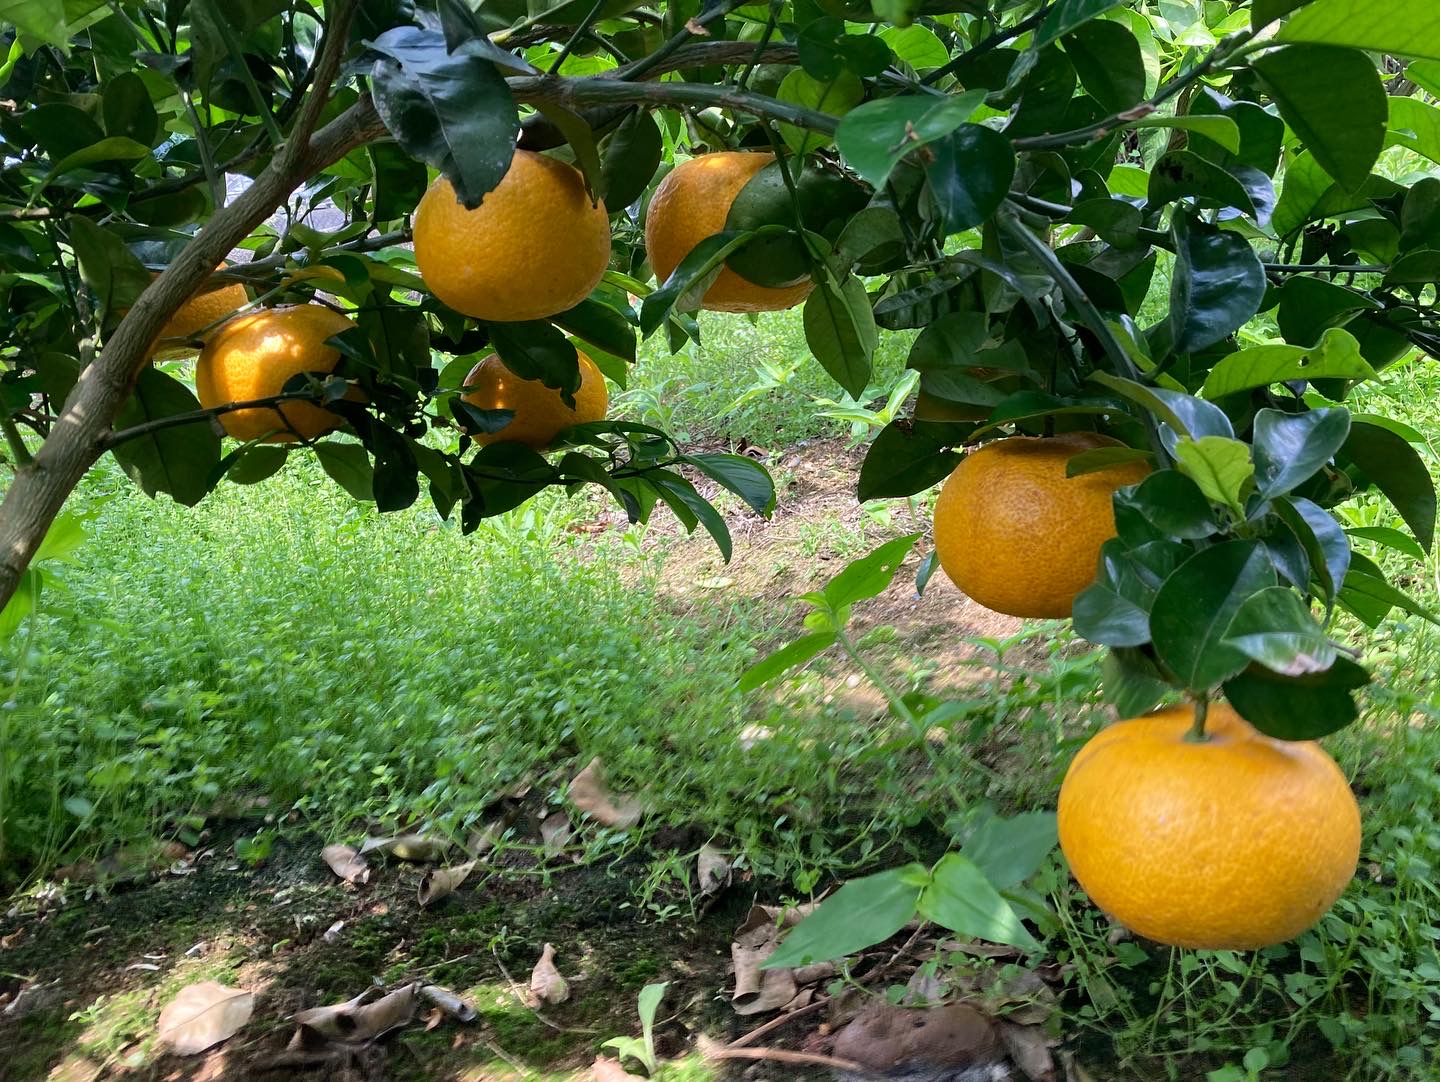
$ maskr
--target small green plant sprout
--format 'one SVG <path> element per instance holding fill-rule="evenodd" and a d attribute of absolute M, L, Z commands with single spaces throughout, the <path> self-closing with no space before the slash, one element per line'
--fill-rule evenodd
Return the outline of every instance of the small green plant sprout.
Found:
<path fill-rule="evenodd" d="M 646 984 L 637 996 L 637 1009 L 642 1029 L 642 1037 L 618 1036 L 605 1041 L 601 1047 L 615 1049 L 623 1061 L 627 1057 L 636 1060 L 645 1068 L 647 1075 L 653 1077 L 660 1068 L 655 1050 L 653 1030 L 656 1014 L 669 982 Z"/>
<path fill-rule="evenodd" d="M 1014 906 L 1019 905 L 1037 919 L 1047 919 L 1043 904 L 1022 885 L 1046 863 L 1057 843 L 1054 815 L 1037 811 L 1009 818 L 989 817 L 974 832 L 959 851 L 947 853 L 931 866 L 912 863 L 847 882 L 793 930 L 763 964 L 765 968 L 798 966 L 843 958 L 889 939 L 917 916 L 961 936 L 1033 950 L 1040 946 Z"/>

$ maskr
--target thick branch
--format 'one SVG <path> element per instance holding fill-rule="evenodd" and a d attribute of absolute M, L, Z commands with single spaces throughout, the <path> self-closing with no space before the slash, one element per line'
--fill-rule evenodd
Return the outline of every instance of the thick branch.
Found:
<path fill-rule="evenodd" d="M 303 108 L 286 146 L 243 194 L 217 213 L 163 274 L 153 281 L 112 334 L 97 359 L 83 370 L 51 433 L 28 466 L 19 469 L 0 506 L 0 606 L 10 598 L 66 498 L 102 452 L 101 440 L 131 392 L 131 387 L 163 325 L 232 249 L 270 216 L 305 178 L 384 132 L 367 95 L 310 139 L 305 137 L 318 116 L 345 45 L 350 4 L 337 5 L 317 69 L 316 92 Z"/>

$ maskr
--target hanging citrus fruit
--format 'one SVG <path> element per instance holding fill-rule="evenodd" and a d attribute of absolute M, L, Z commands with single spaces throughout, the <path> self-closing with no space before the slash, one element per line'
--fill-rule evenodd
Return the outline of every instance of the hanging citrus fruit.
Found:
<path fill-rule="evenodd" d="M 183 304 L 170 318 L 158 334 L 158 339 L 176 339 L 151 353 L 152 359 L 166 360 L 192 356 L 198 353 L 201 346 L 190 341 L 200 337 L 202 332 L 225 319 L 250 301 L 245 288 L 241 283 L 235 282 L 212 287 L 204 287 Z M 227 266 L 223 262 L 215 269 L 222 270 Z"/>
<path fill-rule="evenodd" d="M 1141 462 L 1129 462 L 1072 477 L 1066 475 L 1068 461 L 1082 452 L 1120 444 L 1096 433 L 1068 433 L 1049 438 L 1011 437 L 991 442 L 966 456 L 943 486 L 934 511 L 934 540 L 940 564 L 952 581 L 968 596 L 991 610 L 1023 617 L 1069 617 L 1075 596 L 1094 580 L 1101 547 L 1116 531 L 1111 500 L 1116 489 L 1140 482 L 1150 469 Z"/>
<path fill-rule="evenodd" d="M 547 386 L 538 379 L 522 379 L 507 367 L 497 354 L 489 355 L 473 368 L 466 378 L 465 385 L 470 389 L 462 399 L 480 410 L 508 410 L 513 412 L 513 418 L 499 431 L 472 433 L 472 438 L 482 445 L 503 441 L 518 442 L 538 450 L 549 446 L 560 432 L 572 426 L 604 419 L 608 408 L 608 392 L 603 374 L 586 354 L 577 350 L 581 381 L 574 395 L 574 407 L 567 406 L 558 389 Z"/>
<path fill-rule="evenodd" d="M 459 312 L 484 320 L 509 321 L 544 319 L 573 307 L 588 296 L 606 271 L 611 251 L 611 236 L 605 204 L 591 201 L 579 171 L 567 163 L 533 152 L 518 149 L 504 178 L 473 211 L 463 206 L 449 180 L 439 177 L 421 198 L 414 217 L 414 251 L 421 277 L 438 298 Z"/>
<path fill-rule="evenodd" d="M 1187 739 L 1195 718 L 1190 707 L 1175 707 L 1106 727 L 1082 748 L 1070 766 L 1058 799 L 1059 840 L 1075 877 L 1096 904 L 1134 932 L 1161 943 L 1192 948 L 1246 950 L 1290 940 L 1314 924 L 1337 899 L 1355 872 L 1361 837 L 1359 809 L 1343 773 L 1325 751 L 1313 741 L 1281 741 L 1262 735 L 1224 703 L 1210 706 L 1203 740 Z"/>
<path fill-rule="evenodd" d="M 229 403 L 272 397 L 281 393 L 287 380 L 301 373 L 332 373 L 340 358 L 339 350 L 324 344 L 328 338 L 356 326 L 352 321 L 323 305 L 311 304 L 254 311 L 225 323 L 207 342 L 196 365 L 195 382 L 199 402 L 206 409 Z M 230 436 L 243 441 L 266 437 L 271 443 L 313 439 L 344 424 L 339 415 L 307 401 L 288 401 L 273 407 L 246 408 L 219 414 L 219 421 Z"/>
<path fill-rule="evenodd" d="M 647 209 L 645 233 L 646 252 L 658 282 L 664 282 L 689 252 L 704 239 L 724 231 L 731 204 L 748 181 L 775 158 L 769 152 L 717 152 L 690 159 L 675 167 L 658 186 Z M 702 309 L 732 312 L 752 312 L 787 309 L 803 301 L 814 286 L 810 280 L 786 287 L 763 287 L 747 280 L 728 267 L 723 267 L 699 304 Z"/>

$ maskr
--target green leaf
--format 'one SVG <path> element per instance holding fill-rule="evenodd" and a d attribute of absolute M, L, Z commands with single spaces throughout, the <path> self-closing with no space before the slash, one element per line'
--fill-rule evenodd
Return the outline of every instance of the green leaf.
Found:
<path fill-rule="evenodd" d="M 684 456 L 683 460 L 723 487 L 742 498 L 756 514 L 768 517 L 775 508 L 775 488 L 773 480 L 763 465 L 748 456 L 722 453 L 699 453 Z"/>
<path fill-rule="evenodd" d="M 1344 532 L 1349 536 L 1374 542 L 1402 553 L 1417 560 L 1425 560 L 1425 551 L 1413 538 L 1399 530 L 1389 527 L 1372 526 L 1347 528 Z"/>
<path fill-rule="evenodd" d="M 1181 150 L 1166 153 L 1155 165 L 1151 172 L 1147 195 L 1147 209 L 1152 210 L 1186 196 L 1195 196 L 1207 205 L 1222 208 L 1236 208 L 1263 224 L 1268 218 L 1268 211 L 1273 204 L 1273 197 L 1263 196 L 1258 204 L 1250 189 L 1233 173 L 1191 151 Z"/>
<path fill-rule="evenodd" d="M 1350 428 L 1350 415 L 1347 410 L 1337 407 L 1292 414 L 1272 409 L 1262 409 L 1255 416 L 1253 440 L 1256 478 L 1260 494 L 1266 498 L 1288 493 L 1309 479 L 1331 459 L 1346 441 Z"/>
<path fill-rule="evenodd" d="M 1228 116 L 1211 114 L 1169 115 L 1152 114 L 1126 124 L 1128 128 L 1137 129 L 1166 128 L 1182 130 L 1204 136 L 1233 154 L 1239 154 L 1241 146 L 1241 132 L 1235 121 Z"/>
<path fill-rule="evenodd" d="M 825 273 L 803 305 L 802 320 L 806 341 L 817 360 L 838 384 L 856 398 L 862 395 L 870 379 L 872 358 L 878 342 L 878 334 L 869 299 L 862 280 L 850 273 L 838 282 L 832 273 Z"/>
<path fill-rule="evenodd" d="M 1223 357 L 1208 374 L 1201 392 L 1206 398 L 1215 399 L 1256 388 L 1300 379 L 1311 380 L 1329 378 L 1356 379 L 1372 379 L 1378 376 L 1360 354 L 1355 337 L 1342 328 L 1329 328 L 1314 348 L 1280 344 L 1256 346 Z"/>
<path fill-rule="evenodd" d="M 946 136 L 968 120 L 985 99 L 986 91 L 978 89 L 941 97 L 925 95 L 898 95 L 865 103 L 848 112 L 840 121 L 836 136 L 837 146 L 845 160 L 857 174 L 874 188 L 881 188 L 898 162 L 909 152 Z"/>
<path fill-rule="evenodd" d="M 83 168 L 107 162 L 127 162 L 149 157 L 151 147 L 124 136 L 111 136 L 66 156 L 54 164 L 42 181 L 38 190 L 43 190 L 56 177 L 78 168 Z"/>
<path fill-rule="evenodd" d="M 817 80 L 802 69 L 789 72 L 776 92 L 777 99 L 836 117 L 842 117 L 864 99 L 864 87 L 859 77 L 847 70 L 827 80 Z M 783 140 L 797 156 L 803 156 L 829 145 L 834 140 L 824 134 L 781 122 L 777 127 Z"/>
<path fill-rule="evenodd" d="M 1345 535 L 1328 511 L 1306 498 L 1286 497 L 1273 501 L 1273 509 L 1287 528 L 1296 538 L 1305 554 L 1311 570 L 1328 604 L 1332 604 L 1351 563 L 1351 552 Z M 1309 584 L 1296 583 L 1303 588 Z"/>
<path fill-rule="evenodd" d="M 1355 719 L 1358 713 L 1350 692 L 1369 683 L 1370 677 L 1363 667 L 1345 657 L 1337 657 L 1332 665 L 1323 671 L 1294 676 L 1283 676 L 1255 664 L 1223 684 L 1225 694 L 1238 713 L 1266 735 L 1283 740 L 1302 740 L 1315 739 L 1338 730 Z"/>
<path fill-rule="evenodd" d="M 1090 20 L 1118 4 L 1121 0 L 1059 0 L 1050 11 L 1036 33 L 1032 48 L 1038 49 L 1070 33 Z"/>
<path fill-rule="evenodd" d="M 1151 611 L 1151 639 L 1158 657 L 1191 692 L 1202 692 L 1242 671 L 1249 659 L 1223 640 L 1235 613 L 1252 594 L 1275 584 L 1275 573 L 1262 547 L 1255 541 L 1236 540 L 1220 543 L 1195 554 L 1168 577 L 1157 592 Z"/>
<path fill-rule="evenodd" d="M 125 137 L 147 148 L 152 147 L 160 134 L 160 123 L 144 79 L 137 72 L 127 71 L 116 76 L 104 85 L 102 93 L 102 113 L 107 135 L 113 137 Z"/>
<path fill-rule="evenodd" d="M 990 433 L 1004 425 L 1053 416 L 1090 415 L 1105 415 L 1117 412 L 1117 402 L 1108 399 L 1069 397 L 1053 395 L 1040 391 L 1023 390 L 1008 396 L 995 406 L 984 424 L 969 434 L 971 441 Z"/>
<path fill-rule="evenodd" d="M 451 182 L 463 205 L 473 209 L 502 180 L 510 166 L 519 130 L 519 116 L 507 83 L 491 61 L 494 48 L 486 39 L 472 38 L 450 53 L 440 32 L 403 25 L 387 31 L 370 46 L 383 56 L 373 65 L 372 80 L 376 110 L 390 132 L 405 152 L 439 169 Z"/>
<path fill-rule="evenodd" d="M 1122 24 L 1107 20 L 1094 20 L 1079 27 L 1063 39 L 1062 45 L 1074 68 L 1084 90 L 1109 112 L 1116 113 L 1135 105 L 1145 96 L 1146 72 L 1140 45 L 1136 37 Z"/>
<path fill-rule="evenodd" d="M 81 279 L 94 295 L 107 315 L 113 315 L 132 306 L 152 281 L 152 275 L 113 232 L 102 228 L 86 217 L 75 215 L 68 220 L 71 245 L 75 251 Z"/>
<path fill-rule="evenodd" d="M 644 109 L 637 109 L 627 116 L 608 139 L 602 159 L 601 174 L 607 209 L 614 213 L 629 207 L 643 195 L 658 167 L 663 153 L 663 138 L 653 115 Z"/>
<path fill-rule="evenodd" d="M 1164 535 L 1183 540 L 1198 540 L 1210 537 L 1220 530 L 1210 501 L 1193 480 L 1177 469 L 1165 469 L 1153 472 L 1132 489 L 1122 489 L 1114 496 L 1114 507 L 1119 535 L 1128 540 L 1127 528 L 1131 520 L 1145 527 L 1152 527 Z M 1138 534 L 1132 543 L 1140 543 Z"/>
<path fill-rule="evenodd" d="M 857 498 L 862 502 L 877 499 L 910 496 L 944 480 L 960 462 L 961 456 L 947 448 L 964 437 L 964 430 L 954 425 L 898 420 L 886 425 L 872 442 L 862 463 L 858 479 Z"/>
<path fill-rule="evenodd" d="M 746 279 L 763 286 L 786 287 L 800 283 L 810 277 L 815 261 L 811 246 L 829 249 L 828 241 L 816 237 L 802 238 L 797 228 L 797 203 L 799 226 L 814 235 L 834 236 L 842 224 L 870 201 L 866 188 L 817 164 L 793 158 L 786 162 L 772 161 L 748 180 L 730 205 L 725 224 L 725 231 L 757 231 L 769 225 L 775 232 L 757 237 L 730 254 L 726 264 Z M 787 167 L 796 190 L 793 198 L 784 177 Z"/>
<path fill-rule="evenodd" d="M 949 61 L 950 53 L 934 32 L 922 25 L 913 24 L 905 27 L 893 26 L 882 28 L 876 36 L 887 45 L 897 58 L 918 72 L 940 67 Z M 848 35 L 852 38 L 866 39 L 867 35 Z M 858 74 L 879 74 L 879 72 L 861 72 Z"/>
<path fill-rule="evenodd" d="M 897 538 L 884 544 L 867 555 L 851 562 L 828 582 L 820 591 L 832 609 L 836 610 L 879 595 L 890 585 L 907 555 L 921 535 L 917 533 Z"/>
<path fill-rule="evenodd" d="M 738 686 L 741 692 L 748 693 L 773 680 L 786 672 L 805 664 L 833 645 L 838 639 L 837 631 L 827 630 L 806 635 L 769 654 L 746 669 L 741 675 Z"/>
<path fill-rule="evenodd" d="M 963 854 L 976 865 L 997 891 L 1005 891 L 1018 886 L 1037 872 L 1056 847 L 1058 840 L 1055 814 L 1051 812 L 1025 812 L 1012 817 L 991 816 L 963 843 Z"/>
<path fill-rule="evenodd" d="M 371 427 L 370 435 L 374 457 L 374 470 L 371 487 L 371 494 L 379 511 L 384 512 L 402 510 L 412 505 L 419 497 L 418 463 L 409 439 L 384 424 L 376 424 Z M 491 448 L 483 448 L 482 453 L 490 452 Z"/>
<path fill-rule="evenodd" d="M 1091 227 L 1101 238 L 1118 248 L 1131 249 L 1139 246 L 1138 231 L 1143 225 L 1144 215 L 1141 209 L 1130 202 L 1118 198 L 1098 197 L 1080 201 L 1074 207 L 1069 219 L 1072 223 Z"/>
<path fill-rule="evenodd" d="M 561 391 L 562 399 L 573 405 L 573 395 L 579 388 L 581 379 L 576 348 L 557 328 L 545 321 L 521 321 L 489 324 L 491 343 L 505 365 L 520 379 L 541 381 L 545 386 Z"/>
<path fill-rule="evenodd" d="M 1149 607 L 1153 600 L 1153 590 L 1138 577 L 1123 543 L 1111 538 L 1102 547 L 1096 579 L 1076 596 L 1072 613 L 1073 625 L 1077 634 L 1095 644 L 1123 647 L 1142 645 L 1150 640 Z"/>
<path fill-rule="evenodd" d="M 368 455 L 363 447 L 358 444 L 326 441 L 313 446 L 316 456 L 326 474 L 356 500 L 373 501 L 373 482 L 374 472 Z"/>
<path fill-rule="evenodd" d="M 32 566 L 54 561 L 65 562 L 78 551 L 88 536 L 85 527 L 85 517 L 72 511 L 62 511 L 53 520 L 31 562 Z"/>
<path fill-rule="evenodd" d="M 1153 414 L 1180 435 L 1198 439 L 1205 436 L 1233 436 L 1233 429 L 1226 414 L 1212 403 L 1196 398 L 1184 392 L 1151 386 L 1104 372 L 1095 372 L 1088 376 L 1090 380 L 1110 388 Z"/>
<path fill-rule="evenodd" d="M 640 326 L 643 335 L 647 337 L 660 327 L 674 308 L 680 311 L 695 307 L 723 268 L 728 256 L 751 239 L 755 233 L 720 232 L 701 240 L 681 261 L 662 285 L 648 294 L 641 303 Z"/>
<path fill-rule="evenodd" d="M 1177 252 L 1170 289 L 1171 317 L 1175 351 L 1185 353 L 1205 348 L 1228 337 L 1257 312 L 1265 291 L 1265 273 L 1249 242 L 1238 233 L 1222 230 L 1177 213 L 1171 225 Z"/>
<path fill-rule="evenodd" d="M 553 322 L 571 334 L 607 353 L 633 363 L 636 358 L 636 331 L 630 317 L 609 304 L 592 297 L 585 300 L 575 307 L 552 317 Z"/>
<path fill-rule="evenodd" d="M 1294 676 L 1326 669 L 1336 660 L 1337 651 L 1306 603 L 1292 588 L 1277 586 L 1255 593 L 1239 608 L 1228 629 L 1225 641 L 1254 661 L 1281 675 Z"/>
<path fill-rule="evenodd" d="M 844 19 L 832 16 L 823 16 L 805 25 L 796 39 L 799 60 L 804 71 L 817 80 L 832 80 L 846 70 L 863 78 L 879 75 L 890 63 L 890 47 L 877 36 L 847 34 Z"/>
<path fill-rule="evenodd" d="M 1440 59 L 1440 9 L 1430 0 L 1386 0 L 1382 3 L 1357 4 L 1352 0 L 1315 0 L 1280 28 L 1275 40 L 1339 45 L 1405 56 Z M 1281 6 L 1298 6 L 1288 0 L 1279 0 Z"/>
<path fill-rule="evenodd" d="M 761 968 L 793 967 L 841 958 L 890 938 L 915 916 L 919 893 L 913 883 L 915 876 L 928 874 L 922 865 L 911 864 L 847 882 L 793 929 L 763 964 Z"/>
<path fill-rule="evenodd" d="M 947 235 L 964 231 L 980 224 L 989 218 L 1006 198 L 1015 173 L 1016 157 L 1012 145 L 1004 135 L 981 125 L 967 123 L 929 145 L 932 159 L 926 169 L 926 175 L 938 206 L 943 230 Z"/>
<path fill-rule="evenodd" d="M 1346 575 L 1337 599 L 1343 606 L 1371 627 L 1377 626 L 1392 607 L 1397 607 L 1440 627 L 1440 618 L 1424 606 L 1380 577 L 1352 567 Z"/>
<path fill-rule="evenodd" d="M 4 644 L 12 637 L 26 617 L 36 610 L 43 590 L 44 575 L 40 569 L 32 565 L 23 572 L 13 594 L 0 611 L 0 644 Z"/>
<path fill-rule="evenodd" d="M 221 460 L 221 442 L 207 415 L 191 423 L 160 429 L 116 445 L 111 452 L 125 471 L 150 497 L 162 491 L 184 506 L 194 506 L 210 490 L 213 472 Z M 148 365 L 140 371 L 133 394 L 116 417 L 115 431 L 202 409 L 194 394 L 176 379 Z"/>
<path fill-rule="evenodd" d="M 225 467 L 225 477 L 233 483 L 246 485 L 258 483 L 277 473 L 285 464 L 288 459 L 288 448 L 281 446 L 257 444 L 241 448 L 227 457 L 226 462 L 221 462 Z"/>
<path fill-rule="evenodd" d="M 1404 71 L 1405 78 L 1414 83 L 1428 93 L 1435 97 L 1440 97 L 1440 59 L 1435 60 L 1414 60 L 1407 64 Z M 1393 109 L 1396 99 L 1392 97 L 1391 101 Z"/>
<path fill-rule="evenodd" d="M 658 490 L 660 497 L 692 531 L 696 522 L 704 526 L 716 544 L 726 562 L 730 560 L 732 553 L 732 541 L 726 524 L 715 508 L 702 498 L 688 481 L 679 475 L 666 470 L 650 470 L 644 476 Z"/>
<path fill-rule="evenodd" d="M 1031 949 L 1038 947 L 1038 943 L 1025 927 L 1018 916 L 976 863 L 962 853 L 947 853 L 934 867 L 930 883 L 922 892 L 916 907 L 921 916 L 962 936 Z"/>
<path fill-rule="evenodd" d="M 1281 114 L 1326 172 L 1352 191 L 1363 185 L 1383 148 L 1388 115 L 1387 100 L 1378 73 L 1370 59 L 1356 50 L 1322 45 L 1296 45 L 1262 55 L 1251 62 L 1277 104 Z"/>
<path fill-rule="evenodd" d="M 1229 507 L 1236 519 L 1243 519 L 1245 501 L 1254 484 L 1256 468 L 1250 459 L 1250 448 L 1240 440 L 1219 436 L 1206 436 L 1196 440 L 1181 438 L 1173 450 L 1177 469 L 1194 482 L 1208 501 Z"/>
<path fill-rule="evenodd" d="M 1119 465 L 1137 462 L 1153 462 L 1154 457 L 1152 453 L 1141 449 L 1126 447 L 1101 447 L 1075 455 L 1066 462 L 1066 477 L 1074 477 L 1105 470 Z"/>
<path fill-rule="evenodd" d="M 562 134 L 574 157 L 574 164 L 582 174 L 587 192 L 593 201 L 604 201 L 609 193 L 604 185 L 603 171 L 593 129 L 585 119 L 570 109 L 554 104 L 537 102 L 534 107 Z"/>
<path fill-rule="evenodd" d="M 1365 480 L 1379 488 L 1395 507 L 1427 552 L 1433 543 L 1436 514 L 1436 494 L 1429 472 L 1416 450 L 1405 438 L 1386 428 L 1353 417 L 1350 432 L 1340 452 L 1341 457 L 1356 466 Z"/>
<path fill-rule="evenodd" d="M 1161 675 L 1152 660 L 1140 649 L 1129 647 L 1108 649 L 1102 662 L 1102 691 L 1105 699 L 1122 719 L 1137 717 L 1153 708 L 1172 691 L 1171 685 Z"/>

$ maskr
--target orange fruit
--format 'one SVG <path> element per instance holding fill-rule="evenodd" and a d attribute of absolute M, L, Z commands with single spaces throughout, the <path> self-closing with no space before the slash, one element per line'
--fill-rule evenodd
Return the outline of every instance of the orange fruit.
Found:
<path fill-rule="evenodd" d="M 604 419 L 608 408 L 608 390 L 602 373 L 585 353 L 576 350 L 582 382 L 574 394 L 574 409 L 565 404 L 559 391 L 538 380 L 521 379 L 508 368 L 496 353 L 489 355 L 473 368 L 464 382 L 470 390 L 463 397 L 464 401 L 482 410 L 512 410 L 515 416 L 502 429 L 491 433 L 471 433 L 475 442 L 484 445 L 501 441 L 518 442 L 539 450 L 549 446 L 561 431 L 575 425 Z"/>
<path fill-rule="evenodd" d="M 1111 498 L 1116 489 L 1139 482 L 1150 470 L 1144 463 L 1127 463 L 1067 479 L 1066 464 L 1077 453 L 1120 444 L 1099 434 L 1079 432 L 1044 438 L 1015 436 L 991 442 L 968 454 L 945 483 L 934 510 L 934 541 L 941 566 L 956 585 L 978 603 L 999 612 L 1022 617 L 1069 617 L 1075 596 L 1095 579 L 1101 545 L 1116 534 Z"/>
<path fill-rule="evenodd" d="M 322 305 L 310 304 L 254 311 L 225 323 L 207 342 L 196 365 L 195 382 L 199 402 L 205 408 L 278 395 L 290 378 L 301 373 L 332 373 L 340 358 L 339 350 L 323 345 L 328 338 L 356 326 L 351 320 Z M 289 401 L 274 407 L 257 407 L 221 413 L 219 419 L 227 434 L 241 441 L 267 437 L 270 443 L 313 439 L 344 424 L 341 416 L 307 401 Z"/>
<path fill-rule="evenodd" d="M 611 234 L 604 202 L 592 204 L 579 171 L 567 163 L 529 151 L 517 150 L 503 179 L 474 210 L 464 208 L 449 181 L 442 176 L 431 185 L 416 208 L 413 233 L 415 257 L 422 278 L 435 295 L 457 311 L 483 320 L 510 321 L 544 319 L 573 307 L 588 296 L 607 269 L 611 251 Z"/>
<path fill-rule="evenodd" d="M 1315 923 L 1341 894 L 1356 869 L 1361 837 L 1360 812 L 1346 779 L 1331 757 L 1314 741 L 1282 741 L 1262 735 L 1225 703 L 1210 706 L 1204 742 L 1186 740 L 1194 718 L 1191 707 L 1174 707 L 1105 727 L 1082 748 L 1069 767 L 1058 799 L 1059 840 L 1075 877 L 1096 904 L 1137 934 L 1162 943 L 1189 948 L 1248 950 L 1292 939 Z"/>
<path fill-rule="evenodd" d="M 236 282 L 205 289 L 191 297 L 171 317 L 159 332 L 159 339 L 195 339 L 203 329 L 227 317 L 250 301 L 244 285 Z M 183 343 L 176 343 L 154 351 L 151 358 L 165 360 L 192 356 L 199 352 L 200 347 Z M 222 262 L 216 270 L 225 270 L 226 264 Z"/>
<path fill-rule="evenodd" d="M 731 204 L 748 181 L 774 159 L 770 152 L 715 152 L 692 158 L 678 165 L 663 179 L 652 196 L 646 215 L 645 236 L 646 252 L 658 282 L 663 283 L 691 250 L 705 238 L 724 231 Z M 814 286 L 811 280 L 780 288 L 756 285 L 725 266 L 699 303 L 702 309 L 732 312 L 753 312 L 788 309 L 802 302 Z"/>

